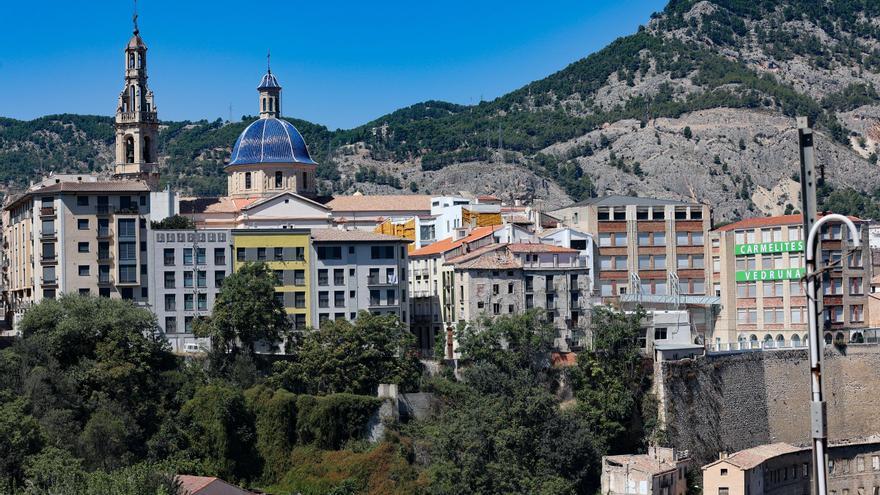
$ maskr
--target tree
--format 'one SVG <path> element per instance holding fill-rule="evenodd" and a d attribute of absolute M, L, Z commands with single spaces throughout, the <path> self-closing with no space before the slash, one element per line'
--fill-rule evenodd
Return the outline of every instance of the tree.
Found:
<path fill-rule="evenodd" d="M 180 412 L 179 419 L 188 444 L 187 453 L 190 458 L 201 460 L 201 469 L 204 473 L 227 479 L 254 479 L 261 472 L 261 460 L 255 448 L 256 436 L 253 416 L 246 405 L 245 399 L 241 391 L 233 388 L 219 385 L 209 385 L 199 389 L 193 398 L 184 404 Z"/>
<path fill-rule="evenodd" d="M 196 228 L 195 224 L 191 218 L 176 214 L 159 221 L 154 221 L 150 223 L 153 230 L 192 230 Z"/>
<path fill-rule="evenodd" d="M 648 377 L 643 365 L 639 342 L 644 314 L 642 310 L 632 313 L 625 313 L 599 307 L 594 310 L 592 315 L 593 345 L 591 350 L 579 354 L 575 377 L 576 397 L 578 401 L 578 410 L 596 436 L 597 441 L 605 450 L 614 442 L 618 449 L 627 447 L 622 440 L 631 439 L 640 435 L 624 435 L 634 426 L 632 420 L 636 415 Z"/>
<path fill-rule="evenodd" d="M 0 482 L 6 487 L 7 493 L 12 492 L 12 488 L 21 485 L 24 477 L 25 462 L 28 456 L 35 454 L 42 448 L 43 440 L 38 422 L 29 413 L 26 401 L 22 398 L 3 403 L 0 396 Z"/>
<path fill-rule="evenodd" d="M 683 134 L 685 138 L 689 140 L 692 138 L 693 134 L 691 128 L 688 126 L 687 125 L 684 129 Z"/>
<path fill-rule="evenodd" d="M 216 298 L 211 317 L 196 324 L 194 329 L 197 335 L 211 338 L 213 352 L 233 359 L 241 351 L 253 356 L 258 343 L 262 342 L 274 346 L 290 333 L 291 326 L 282 304 L 275 296 L 276 276 L 264 263 L 248 263 L 226 278 L 221 289 Z"/>
<path fill-rule="evenodd" d="M 291 349 L 293 360 L 277 363 L 270 382 L 292 391 L 316 394 L 326 394 L 343 392 L 370 395 L 375 394 L 379 383 L 397 383 L 404 389 L 412 389 L 417 386 L 421 368 L 415 350 L 414 337 L 395 315 L 375 315 L 361 310 L 354 323 L 344 319 L 324 322 L 319 329 L 307 331 Z"/>

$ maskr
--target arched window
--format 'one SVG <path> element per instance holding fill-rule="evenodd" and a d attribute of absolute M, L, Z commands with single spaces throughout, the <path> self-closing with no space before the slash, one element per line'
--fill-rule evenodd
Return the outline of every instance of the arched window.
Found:
<path fill-rule="evenodd" d="M 306 172 L 303 172 L 302 175 L 302 189 L 308 189 L 308 181 L 307 179 L 308 177 Z"/>
<path fill-rule="evenodd" d="M 135 87 L 131 85 L 129 92 L 129 111 L 133 111 L 131 112 L 137 111 L 136 98 L 136 94 Z"/>
<path fill-rule="evenodd" d="M 262 102 L 262 109 L 264 113 L 266 110 L 266 99 L 264 98 Z"/>
<path fill-rule="evenodd" d="M 246 172 L 245 175 L 245 188 L 249 190 L 252 186 L 252 179 L 251 172 Z"/>
<path fill-rule="evenodd" d="M 574 222 L 576 225 L 579 221 L 579 216 L 578 212 L 574 212 Z"/>
<path fill-rule="evenodd" d="M 134 153 L 134 140 L 132 136 L 128 136 L 125 140 L 125 163 L 134 163 L 135 154 Z"/>
<path fill-rule="evenodd" d="M 845 336 L 842 332 L 838 332 L 835 336 L 835 344 L 842 344 L 846 342 Z"/>
<path fill-rule="evenodd" d="M 776 341 L 777 347 L 784 347 L 785 343 L 785 339 L 783 335 L 782 334 L 778 334 L 776 338 Z"/>
<path fill-rule="evenodd" d="M 128 68 L 134 68 L 135 66 L 135 57 L 134 53 L 129 53 L 128 62 Z"/>
<path fill-rule="evenodd" d="M 143 153 L 142 151 L 143 158 L 144 163 L 151 163 L 150 146 L 151 142 L 149 137 L 145 136 L 143 140 Z"/>
<path fill-rule="evenodd" d="M 763 339 L 763 347 L 768 348 L 768 347 L 772 347 L 774 341 L 772 335 L 766 333 Z"/>
<path fill-rule="evenodd" d="M 283 173 L 280 171 L 276 171 L 275 174 L 275 188 L 281 188 L 283 184 Z"/>
<path fill-rule="evenodd" d="M 809 338 L 808 334 L 804 334 L 802 339 L 805 346 L 806 344 L 807 346 Z"/>
<path fill-rule="evenodd" d="M 850 340 L 850 342 L 853 343 L 860 343 L 858 344 L 864 343 L 864 338 L 861 332 L 855 332 L 851 335 Z"/>
<path fill-rule="evenodd" d="M 269 111 L 272 112 L 274 111 L 274 99 L 270 98 L 269 99 Z"/>
<path fill-rule="evenodd" d="M 801 345 L 801 340 L 799 335 L 796 334 L 791 337 L 791 343 L 792 347 L 800 347 Z"/>
<path fill-rule="evenodd" d="M 824 340 L 826 345 L 830 345 L 832 343 L 833 339 L 833 337 L 831 333 L 826 333 L 824 336 Z"/>

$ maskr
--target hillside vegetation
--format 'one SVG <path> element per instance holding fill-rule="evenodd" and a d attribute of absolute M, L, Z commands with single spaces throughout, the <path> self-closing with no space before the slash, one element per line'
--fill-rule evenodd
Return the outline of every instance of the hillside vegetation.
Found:
<path fill-rule="evenodd" d="M 462 190 L 493 193 L 507 199 L 540 199 L 549 207 L 605 193 L 630 193 L 717 203 L 719 220 L 790 211 L 798 205 L 788 182 L 798 166 L 794 116 L 810 115 L 819 131 L 818 150 L 829 187 L 872 192 L 880 185 L 876 172 L 876 144 L 867 133 L 880 119 L 877 86 L 880 81 L 880 5 L 870 0 L 806 1 L 674 0 L 645 26 L 553 74 L 493 100 L 470 106 L 432 100 L 406 107 L 352 129 L 336 130 L 292 118 L 321 166 L 322 192 L 396 192 L 447 193 Z M 102 117 L 58 115 L 27 122 L 0 119 L 0 180 L 12 188 L 48 170 L 97 170 L 111 162 L 112 120 Z M 238 134 L 254 117 L 243 117 L 243 122 L 166 122 L 160 139 L 165 182 L 195 194 L 222 194 L 225 190 L 224 163 Z"/>

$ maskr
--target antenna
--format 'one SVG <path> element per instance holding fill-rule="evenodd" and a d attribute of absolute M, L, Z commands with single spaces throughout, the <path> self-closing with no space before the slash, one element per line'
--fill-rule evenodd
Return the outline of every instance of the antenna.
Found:
<path fill-rule="evenodd" d="M 270 50 L 267 50 L 267 72 L 271 74 L 271 66 L 270 62 L 271 56 Z"/>

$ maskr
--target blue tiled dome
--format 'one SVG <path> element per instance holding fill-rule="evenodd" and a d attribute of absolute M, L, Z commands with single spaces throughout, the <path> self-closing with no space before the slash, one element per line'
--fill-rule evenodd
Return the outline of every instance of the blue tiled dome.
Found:
<path fill-rule="evenodd" d="M 282 119 L 271 118 L 262 118 L 252 123 L 244 130 L 235 143 L 228 166 L 247 164 L 270 163 L 292 163 L 317 164 L 310 157 L 306 144 L 297 129 L 290 123 Z"/>

